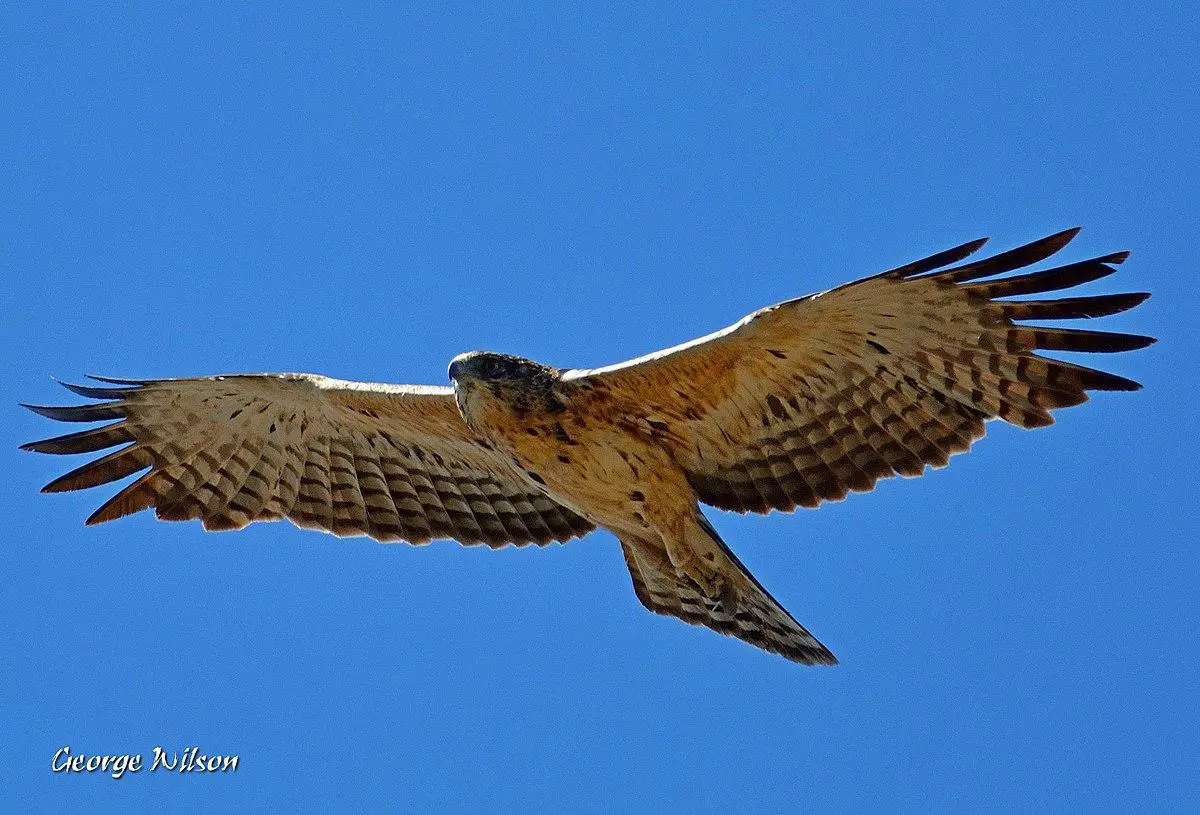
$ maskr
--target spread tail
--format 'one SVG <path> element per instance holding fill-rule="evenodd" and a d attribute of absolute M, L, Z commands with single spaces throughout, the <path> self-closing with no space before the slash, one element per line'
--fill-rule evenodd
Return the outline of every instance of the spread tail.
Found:
<path fill-rule="evenodd" d="M 673 616 L 739 639 L 802 664 L 837 664 L 835 656 L 787 612 L 758 582 L 729 549 L 705 517 L 697 510 L 697 525 L 725 556 L 726 563 L 713 563 L 714 573 L 721 577 L 721 585 L 715 596 L 710 596 L 701 585 L 673 565 L 662 543 L 642 538 L 622 537 L 621 544 L 637 596 L 643 605 L 656 613 Z"/>

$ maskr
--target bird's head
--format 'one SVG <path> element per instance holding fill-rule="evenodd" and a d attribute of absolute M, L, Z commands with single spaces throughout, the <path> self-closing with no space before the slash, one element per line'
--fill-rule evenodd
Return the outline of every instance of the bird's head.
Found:
<path fill-rule="evenodd" d="M 553 374 L 553 369 L 534 361 L 511 355 L 487 351 L 471 351 L 457 356 L 451 361 L 448 372 L 450 379 L 458 386 L 479 383 L 487 384 L 494 383 L 503 384 L 507 383 L 530 382 L 545 378 Z"/>
<path fill-rule="evenodd" d="M 511 412 L 525 413 L 531 410 L 562 410 L 561 377 L 557 369 L 525 358 L 488 351 L 473 351 L 456 356 L 450 363 L 448 374 L 454 384 L 459 403 L 465 415 L 471 411 L 476 398 L 502 401 Z"/>

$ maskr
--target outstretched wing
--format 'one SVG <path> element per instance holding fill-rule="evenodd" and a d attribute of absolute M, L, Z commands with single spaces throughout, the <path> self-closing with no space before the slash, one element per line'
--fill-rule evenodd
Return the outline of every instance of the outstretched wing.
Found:
<path fill-rule="evenodd" d="M 106 401 L 72 407 L 26 406 L 49 418 L 72 422 L 118 419 L 116 423 L 24 445 L 23 449 L 46 453 L 86 453 L 128 444 L 49 483 L 43 491 L 57 492 L 97 486 L 150 469 L 118 493 L 88 519 L 90 525 L 154 507 L 159 518 L 169 520 L 201 519 L 206 529 L 239 529 L 252 522 L 288 518 L 299 526 L 348 535 L 422 543 L 442 537 L 494 546 L 562 541 L 590 532 L 593 524 L 545 496 L 499 453 L 474 438 L 459 415 L 451 389 L 354 383 L 305 374 L 260 374 L 188 379 L 135 381 L 102 379 L 116 387 L 64 386 L 81 395 Z"/>
<path fill-rule="evenodd" d="M 1131 309 L 1149 296 L 1138 293 L 1016 301 L 998 299 L 1061 290 L 1108 276 L 1129 254 L 1122 252 L 1039 272 L 995 278 L 1050 257 L 1079 231 L 1070 230 L 983 260 L 937 271 L 968 256 L 983 244 L 982 239 L 824 293 L 788 301 L 755 312 L 734 325 L 698 340 L 608 368 L 566 371 L 565 378 L 597 393 L 596 405 L 640 405 L 641 414 L 630 419 L 671 446 L 701 500 L 726 510 L 764 512 L 816 506 L 823 500 L 841 500 L 850 490 L 867 491 L 883 476 L 922 474 L 927 464 L 942 466 L 984 434 L 984 421 L 997 417 L 1027 429 L 1052 424 L 1050 410 L 1085 402 L 1088 390 L 1136 390 L 1140 385 L 1122 377 L 1034 354 L 1036 350 L 1115 352 L 1142 348 L 1155 340 L 1144 336 L 1026 325 L 1017 321 L 1100 317 Z"/>

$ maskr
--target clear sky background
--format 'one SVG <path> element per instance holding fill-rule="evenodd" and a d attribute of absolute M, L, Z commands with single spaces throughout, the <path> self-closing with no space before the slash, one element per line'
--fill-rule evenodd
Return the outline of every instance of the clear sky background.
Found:
<path fill-rule="evenodd" d="M 4 567 L 0 795 L 24 811 L 389 809 L 414 811 L 1193 810 L 1200 805 L 1195 429 L 1200 25 L 1192 4 L 962 4 L 937 12 L 886 3 L 855 13 L 786 4 L 600 4 L 600 11 L 547 2 L 478 10 L 272 4 L 15 4 L 0 8 L 4 63 L 0 78 L 2 313 Z M 76 401 L 47 378 L 99 373 L 135 378 L 292 369 L 374 381 L 442 383 L 451 356 L 474 347 L 513 352 L 567 367 L 604 364 L 689 339 L 777 300 L 822 289 L 987 234 L 1004 249 L 1078 223 L 1086 227 L 1064 258 L 1134 250 L 1122 272 L 1088 291 L 1151 290 L 1153 300 L 1106 326 L 1160 337 L 1152 349 L 1102 361 L 1147 386 L 1140 394 L 1103 394 L 1036 433 L 991 424 L 988 437 L 949 468 L 813 511 L 766 517 L 710 513 L 716 527 L 767 587 L 843 660 L 837 669 L 806 668 L 640 608 L 611 535 L 536 551 L 387 546 L 268 524 L 225 535 L 141 515 L 89 530 L 81 522 L 113 489 L 44 497 L 37 488 L 80 461 L 17 452 L 17 445 L 63 429 L 15 405 Z M 241 755 L 236 776 L 53 776 L 50 757 L 67 743 L 78 753 L 149 753 L 154 745 Z"/>

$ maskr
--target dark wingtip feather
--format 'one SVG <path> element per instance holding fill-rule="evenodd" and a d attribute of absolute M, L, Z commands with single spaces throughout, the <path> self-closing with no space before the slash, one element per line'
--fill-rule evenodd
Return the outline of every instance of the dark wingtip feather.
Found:
<path fill-rule="evenodd" d="M 107 501 L 90 515 L 84 522 L 85 527 L 94 526 L 133 514 L 133 510 L 117 509 L 118 502 L 124 497 L 124 490 Z"/>
<path fill-rule="evenodd" d="M 20 403 L 21 406 L 45 417 L 66 422 L 90 422 L 103 420 L 124 418 L 124 414 L 115 407 L 115 403 L 102 403 L 74 406 L 43 406 Z"/>
<path fill-rule="evenodd" d="M 1080 227 L 1075 227 L 975 262 L 933 273 L 928 277 L 948 282 L 961 283 L 1007 272 L 1034 264 L 1055 254 L 1068 244 L 1080 231 Z"/>
<path fill-rule="evenodd" d="M 1150 297 L 1149 293 L 1138 292 L 1107 295 L 1074 297 L 1048 300 L 996 301 L 1003 314 L 1011 320 L 1067 319 L 1095 318 L 1117 314 L 1132 309 Z"/>
<path fill-rule="evenodd" d="M 98 399 L 122 399 L 133 391 L 129 388 L 100 388 L 70 383 L 51 376 L 51 380 L 72 392 L 84 397 Z"/>
<path fill-rule="evenodd" d="M 989 242 L 990 238 L 985 236 L 967 242 L 946 252 L 942 253 L 947 262 L 954 262 L 962 259 L 976 252 Z M 955 260 L 949 260 L 952 256 Z M 832 653 L 828 655 L 832 658 Z"/>
<path fill-rule="evenodd" d="M 53 454 L 73 454 L 93 452 L 135 440 L 123 422 L 119 422 L 78 432 L 22 444 L 19 449 L 26 451 Z"/>
<path fill-rule="evenodd" d="M 1143 384 L 1133 380 L 1113 374 L 1105 374 L 1108 378 L 1101 383 L 1091 383 L 1085 386 L 1087 390 L 1094 390 L 1116 392 L 1135 392 L 1143 389 Z"/>
<path fill-rule="evenodd" d="M 153 506 L 160 494 L 151 486 L 154 472 L 152 471 L 140 477 L 113 496 L 87 518 L 84 525 L 91 526 L 113 520 L 145 510 Z"/>
<path fill-rule="evenodd" d="M 150 451 L 136 446 L 122 448 L 85 464 L 53 480 L 42 488 L 42 492 L 56 493 L 88 488 L 119 480 L 154 465 L 154 456 Z"/>
<path fill-rule="evenodd" d="M 1053 234 L 1012 251 L 1016 253 L 1026 252 L 1030 255 L 1035 256 L 1040 260 L 1055 254 L 1069 244 L 1082 230 L 1082 226 L 1076 226 Z"/>
<path fill-rule="evenodd" d="M 158 380 L 142 379 L 144 380 L 114 378 L 91 374 L 84 375 L 91 380 L 113 384 L 131 386 L 142 386 L 152 384 Z"/>
<path fill-rule="evenodd" d="M 1067 362 L 1063 360 L 1032 355 L 1028 360 L 1049 366 L 1046 377 L 1040 384 L 1064 390 L 1135 391 L 1143 388 L 1140 383 L 1115 374 Z"/>
<path fill-rule="evenodd" d="M 1081 232 L 1082 226 L 1071 227 L 1053 235 L 1044 240 L 1058 243 L 1058 250 L 1064 247 L 1069 243 Z"/>
<path fill-rule="evenodd" d="M 982 237 L 930 256 L 881 273 L 878 277 L 906 278 L 946 266 L 964 259 L 975 252 L 988 242 L 989 238 Z"/>
<path fill-rule="evenodd" d="M 1116 272 L 1112 259 L 1124 253 L 1100 257 L 1032 273 L 962 284 L 963 290 L 991 299 L 1061 290 L 1104 278 Z"/>
<path fill-rule="evenodd" d="M 1142 335 L 1075 329 L 1044 327 L 1020 327 L 1009 331 L 1009 350 L 1019 352 L 1037 349 L 1097 353 L 1112 353 L 1139 350 L 1156 342 L 1155 338 Z"/>

